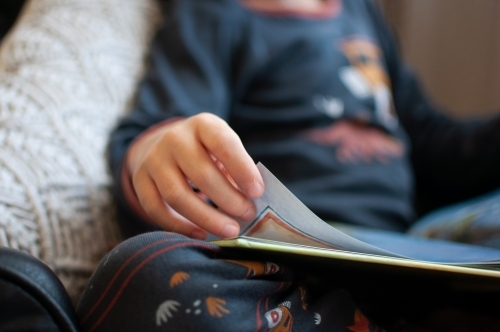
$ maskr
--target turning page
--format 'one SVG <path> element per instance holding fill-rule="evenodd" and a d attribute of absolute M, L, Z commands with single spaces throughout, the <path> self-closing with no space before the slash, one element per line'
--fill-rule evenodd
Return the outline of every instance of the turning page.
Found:
<path fill-rule="evenodd" d="M 419 239 L 396 233 L 368 230 L 361 228 L 346 228 L 345 232 L 333 227 L 319 218 L 311 211 L 280 182 L 272 173 L 260 163 L 257 166 L 261 173 L 265 184 L 265 193 L 258 199 L 254 200 L 257 210 L 257 217 L 251 222 L 240 222 L 241 230 L 240 236 L 282 242 L 311 247 L 397 258 L 404 258 L 431 262 L 467 265 L 474 265 L 494 266 L 500 263 L 500 251 L 481 247 L 452 243 L 441 241 Z"/>

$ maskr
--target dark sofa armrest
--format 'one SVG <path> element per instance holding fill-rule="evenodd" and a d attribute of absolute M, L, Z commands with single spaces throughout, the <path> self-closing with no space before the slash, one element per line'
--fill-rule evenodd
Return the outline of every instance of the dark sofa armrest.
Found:
<path fill-rule="evenodd" d="M 62 284 L 53 272 L 43 263 L 37 259 L 21 251 L 0 246 L 0 331 L 8 332 L 21 331 L 45 332 L 50 331 L 75 332 L 79 330 L 74 308 L 67 293 Z"/>

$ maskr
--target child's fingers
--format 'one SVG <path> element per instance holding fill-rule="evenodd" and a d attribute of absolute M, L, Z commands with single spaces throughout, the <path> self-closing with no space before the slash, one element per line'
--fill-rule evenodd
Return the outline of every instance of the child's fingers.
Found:
<path fill-rule="evenodd" d="M 133 178 L 133 184 L 140 202 L 147 214 L 157 223 L 167 230 L 173 230 L 188 235 L 196 230 L 195 226 L 220 237 L 231 237 L 239 234 L 239 225 L 230 217 L 199 198 L 188 183 L 189 180 L 195 185 L 226 213 L 243 220 L 251 220 L 256 212 L 253 204 L 238 188 L 242 190 L 248 197 L 259 197 L 263 192 L 263 182 L 259 172 L 253 161 L 246 152 L 238 136 L 224 121 L 212 114 L 200 114 L 162 128 L 143 139 L 130 154 L 130 168 Z M 234 186 L 213 160 L 211 154 L 223 164 L 228 173 L 234 180 L 238 187 Z M 192 224 L 186 223 L 184 219 L 190 220 Z"/>
<path fill-rule="evenodd" d="M 251 198 L 258 198 L 264 193 L 264 184 L 261 176 L 254 162 L 245 149 L 238 135 L 230 128 L 228 124 L 216 116 L 209 114 L 204 114 L 197 118 L 198 123 L 197 125 L 199 138 L 201 142 L 205 147 L 217 160 L 223 164 L 228 173 L 245 195 Z"/>
<path fill-rule="evenodd" d="M 137 177 L 134 186 L 141 204 L 144 210 L 153 221 L 164 230 L 181 234 L 198 239 L 205 239 L 207 235 L 204 230 L 179 214 L 165 203 L 152 179 L 145 173 Z"/>
<path fill-rule="evenodd" d="M 239 226 L 236 221 L 211 206 L 200 198 L 192 189 L 184 179 L 184 174 L 179 170 L 169 170 L 168 184 L 163 182 L 160 178 L 155 178 L 155 183 L 164 201 L 173 209 L 178 213 L 198 226 L 208 232 L 223 238 L 237 236 L 239 232 Z"/>
<path fill-rule="evenodd" d="M 243 220 L 249 221 L 255 217 L 256 211 L 253 203 L 240 191 L 234 186 L 201 144 L 196 143 L 195 146 L 191 146 L 189 150 L 185 151 L 189 156 L 182 157 L 177 160 L 177 164 L 183 174 L 203 193 L 207 196 L 221 209 L 230 215 Z M 156 176 L 158 184 L 170 181 L 171 172 L 163 172 Z"/>
<path fill-rule="evenodd" d="M 178 213 L 172 208 L 165 203 L 166 210 L 165 219 L 158 222 L 159 226 L 168 231 L 185 235 L 195 239 L 205 240 L 207 236 L 207 232 L 195 224 Z"/>
<path fill-rule="evenodd" d="M 230 182 L 228 178 L 221 170 L 200 140 L 198 134 L 186 134 L 192 130 L 194 123 L 195 133 L 197 124 L 205 125 L 205 122 L 190 120 L 185 127 L 177 127 L 175 132 L 164 135 L 164 142 L 161 146 L 169 146 L 169 153 L 162 147 L 155 150 L 148 159 L 146 170 L 151 176 L 164 197 L 169 197 L 168 203 L 172 206 L 180 204 L 176 201 L 183 199 L 177 196 L 182 189 L 180 183 L 184 188 L 188 180 L 212 200 L 217 206 L 230 215 L 243 220 L 252 220 L 256 212 L 253 203 L 239 190 Z M 206 118 L 215 118 L 216 122 L 225 123 L 211 114 Z M 255 166 L 252 161 L 251 165 Z"/>

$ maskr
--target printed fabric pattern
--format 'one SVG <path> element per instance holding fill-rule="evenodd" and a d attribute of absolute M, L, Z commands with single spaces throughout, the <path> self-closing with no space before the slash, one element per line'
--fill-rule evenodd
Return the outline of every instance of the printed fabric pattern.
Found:
<path fill-rule="evenodd" d="M 344 289 L 334 288 L 322 292 L 321 296 L 312 297 L 307 284 L 294 280 L 294 271 L 286 266 L 270 262 L 235 260 L 219 248 L 207 242 L 192 240 L 177 234 L 162 232 L 154 232 L 135 237 L 112 250 L 103 260 L 89 283 L 77 310 L 83 331 L 234 331 L 235 326 L 240 331 L 348 331 L 363 332 L 384 330 L 370 321 L 356 305 L 348 292 Z"/>

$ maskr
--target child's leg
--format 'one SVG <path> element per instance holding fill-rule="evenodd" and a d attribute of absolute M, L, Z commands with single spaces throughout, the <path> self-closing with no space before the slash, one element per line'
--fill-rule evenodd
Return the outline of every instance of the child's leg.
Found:
<path fill-rule="evenodd" d="M 130 239 L 114 249 L 105 257 L 89 282 L 77 309 L 83 331 L 154 331 L 158 330 L 183 331 L 292 331 L 334 331 L 367 331 L 374 327 L 354 304 L 348 292 L 338 289 L 325 290 L 322 295 L 312 300 L 305 286 L 300 286 L 294 281 L 292 272 L 289 268 L 269 262 L 230 260 L 217 247 L 206 242 L 193 240 L 172 233 L 156 232 L 146 234 Z"/>
<path fill-rule="evenodd" d="M 409 231 L 410 234 L 424 237 L 437 238 L 460 242 L 487 246 L 500 249 L 500 189 L 474 199 L 437 210 L 418 220 Z"/>

